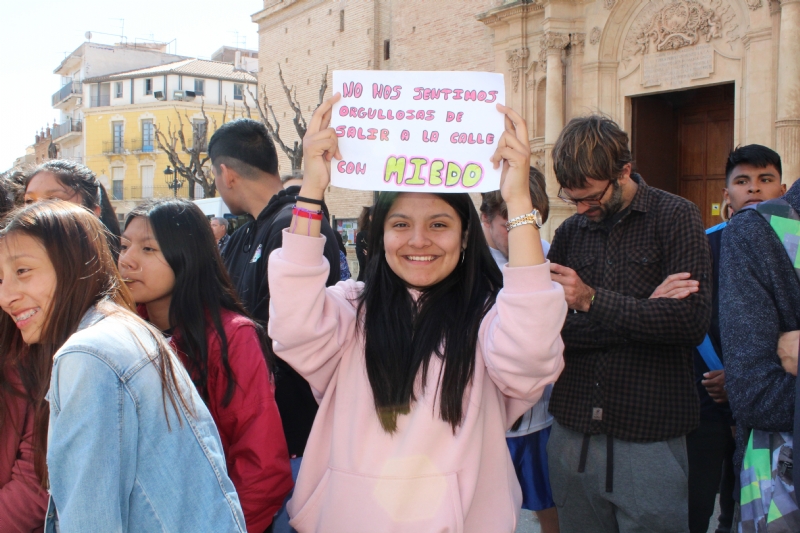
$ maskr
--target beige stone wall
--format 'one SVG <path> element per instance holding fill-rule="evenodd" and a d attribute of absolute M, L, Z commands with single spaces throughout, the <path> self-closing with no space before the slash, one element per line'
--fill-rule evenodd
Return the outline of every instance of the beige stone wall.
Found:
<path fill-rule="evenodd" d="M 259 90 L 264 90 L 281 125 L 280 136 L 290 148 L 298 138 L 292 123 L 293 113 L 288 104 L 278 77 L 278 63 L 287 84 L 295 86 L 305 119 L 309 119 L 318 102 L 321 78 L 325 68 L 329 68 L 328 83 L 332 83 L 330 72 L 339 69 L 437 70 L 477 70 L 494 71 L 493 30 L 476 19 L 476 15 L 499 4 L 499 0 L 437 0 L 435 10 L 429 0 L 349 0 L 342 2 L 315 0 L 287 0 L 275 6 L 272 0 L 265 0 L 265 9 L 252 17 L 259 25 Z M 326 196 L 326 202 L 335 218 L 357 218 L 363 205 L 371 205 L 373 196 L 371 191 L 351 191 L 331 187 Z M 288 173 L 291 169 L 288 158 L 278 148 L 281 173 Z M 384 40 L 390 40 L 390 60 L 384 61 Z M 344 9 L 344 31 L 341 31 L 341 14 Z M 335 88 L 329 86 L 325 95 L 330 96 Z"/>
<path fill-rule="evenodd" d="M 382 37 L 391 39 L 391 59 L 380 68 L 395 70 L 446 70 L 495 71 L 494 51 L 492 46 L 493 30 L 477 20 L 476 15 L 500 4 L 497 0 L 437 0 L 434 4 L 429 0 L 395 0 L 385 3 L 390 9 L 390 32 L 384 32 Z"/>
<path fill-rule="evenodd" d="M 278 64 L 287 84 L 294 87 L 305 119 L 309 120 L 319 101 L 319 93 L 323 74 L 328 67 L 326 98 L 332 94 L 331 72 L 338 69 L 371 69 L 374 65 L 374 3 L 367 0 L 350 0 L 346 3 L 316 0 L 301 0 L 279 4 L 280 9 L 261 12 L 252 18 L 259 23 L 259 91 L 265 91 L 280 124 L 280 138 L 290 147 L 299 139 L 292 122 L 294 114 L 289 105 L 278 77 Z M 371 205 L 372 192 L 361 193 L 353 191 L 340 192 L 332 188 L 325 199 L 336 218 L 353 218 L 358 216 L 362 205 Z M 281 174 L 291 172 L 291 166 L 283 151 L 278 147 Z M 341 31 L 341 8 L 344 4 L 344 31 Z M 259 20 L 261 14 L 267 15 Z"/>
<path fill-rule="evenodd" d="M 294 114 L 289 106 L 278 76 L 278 67 L 282 70 L 285 82 L 294 88 L 305 119 L 309 120 L 319 101 L 319 92 L 323 74 L 328 67 L 327 83 L 331 84 L 331 71 L 339 69 L 372 69 L 372 36 L 373 20 L 372 3 L 365 0 L 348 1 L 345 7 L 344 31 L 340 31 L 340 3 L 327 1 L 308 0 L 295 2 L 276 12 L 259 24 L 259 91 L 265 90 L 281 125 L 280 136 L 289 147 L 298 137 L 292 123 Z M 288 160 L 279 149 L 280 172 L 289 172 L 291 168 Z M 329 85 L 326 96 L 333 94 Z"/>

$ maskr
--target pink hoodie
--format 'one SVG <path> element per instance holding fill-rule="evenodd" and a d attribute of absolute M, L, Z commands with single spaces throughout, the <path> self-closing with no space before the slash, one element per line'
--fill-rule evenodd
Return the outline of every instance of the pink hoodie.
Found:
<path fill-rule="evenodd" d="M 356 331 L 356 304 L 363 283 L 350 280 L 325 289 L 329 266 L 323 255 L 324 239 L 283 232 L 283 248 L 275 250 L 269 258 L 268 272 L 271 297 L 269 331 L 276 353 L 309 382 L 320 404 L 304 455 L 302 466 L 288 510 L 292 525 L 299 533 L 461 533 L 511 533 L 515 529 L 521 505 L 521 492 L 505 440 L 505 430 L 538 400 L 546 385 L 554 382 L 563 368 L 561 329 L 567 309 L 562 288 L 550 280 L 549 263 L 536 266 L 503 269 L 504 286 L 480 327 L 473 382 L 465 393 L 465 419 L 454 435 L 450 425 L 439 418 L 437 382 L 442 364 L 436 356 L 431 359 L 425 392 L 412 406 L 411 413 L 398 417 L 396 434 L 386 433 L 379 423 L 365 366 L 363 336 Z"/>

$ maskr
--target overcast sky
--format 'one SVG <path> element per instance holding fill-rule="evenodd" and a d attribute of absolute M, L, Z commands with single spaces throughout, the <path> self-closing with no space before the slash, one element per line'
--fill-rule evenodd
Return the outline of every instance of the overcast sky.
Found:
<path fill-rule="evenodd" d="M 0 5 L 0 19 L 4 22 L 0 37 L 0 49 L 4 50 L 1 62 L 3 76 L 0 85 L 0 116 L 4 125 L 0 130 L 0 172 L 9 169 L 16 158 L 24 155 L 26 146 L 33 144 L 35 133 L 58 117 L 58 112 L 51 107 L 51 95 L 60 88 L 60 77 L 52 73 L 65 57 L 85 41 L 84 34 L 91 30 L 93 42 L 111 44 L 118 41 L 124 25 L 124 34 L 129 42 L 139 39 L 152 39 L 166 42 L 176 40 L 169 50 L 181 55 L 207 58 L 222 45 L 236 46 L 238 40 L 240 47 L 258 49 L 257 25 L 251 22 L 250 16 L 263 8 L 263 0 L 236 0 L 229 2 L 214 0 L 140 0 L 130 3 L 89 0 L 25 0 L 21 1 L 1 0 Z"/>

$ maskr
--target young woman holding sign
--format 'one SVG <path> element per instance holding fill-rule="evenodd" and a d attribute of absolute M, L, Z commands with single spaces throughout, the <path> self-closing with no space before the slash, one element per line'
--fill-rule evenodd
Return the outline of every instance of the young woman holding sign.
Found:
<path fill-rule="evenodd" d="M 554 381 L 563 367 L 560 329 L 567 311 L 562 289 L 551 281 L 534 218 L 528 188 L 529 149 L 525 122 L 511 109 L 497 106 L 506 116 L 506 128 L 491 161 L 504 166 L 501 188 L 513 227 L 509 234 L 509 261 L 501 275 L 482 236 L 479 216 L 467 194 L 383 193 L 375 207 L 365 282 L 346 281 L 325 289 L 328 264 L 323 258 L 318 204 L 329 182 L 331 157 L 340 158 L 335 131 L 327 126 L 338 95 L 317 108 L 304 139 L 305 177 L 291 228 L 284 231 L 283 246 L 271 255 L 268 269 L 271 298 L 269 331 L 277 354 L 307 379 L 321 402 L 289 509 L 293 527 L 300 532 L 452 532 L 509 533 L 514 530 L 521 503 L 521 491 L 505 444 L 504 431 L 540 397 L 546 385 Z"/>

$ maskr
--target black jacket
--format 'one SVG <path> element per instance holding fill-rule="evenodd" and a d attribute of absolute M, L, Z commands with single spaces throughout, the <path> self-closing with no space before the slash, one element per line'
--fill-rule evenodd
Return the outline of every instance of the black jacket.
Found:
<path fill-rule="evenodd" d="M 255 220 L 247 223 L 231 235 L 223 254 L 225 264 L 245 308 L 260 322 L 266 326 L 269 318 L 269 290 L 267 278 L 267 268 L 269 253 L 282 246 L 282 230 L 290 226 L 292 217 L 291 210 L 296 201 L 296 189 L 290 188 L 275 195 Z M 275 397 L 280 412 L 290 456 L 302 456 L 318 406 L 307 382 L 286 363 L 277 358 L 276 388 Z M 339 281 L 339 249 L 329 223 L 323 218 L 322 233 L 327 238 L 324 254 L 330 264 L 330 271 L 327 284 L 332 285 Z"/>
<path fill-rule="evenodd" d="M 723 223 L 706 230 L 712 257 L 712 316 L 708 336 L 715 351 L 723 364 L 726 363 L 722 348 L 719 325 L 719 267 L 722 236 L 727 223 Z M 717 403 L 711 398 L 702 382 L 706 378 L 702 375 L 710 370 L 697 349 L 694 349 L 694 358 L 695 383 L 700 401 L 700 419 L 708 421 L 720 421 L 730 426 L 736 425 L 728 403 Z"/>

